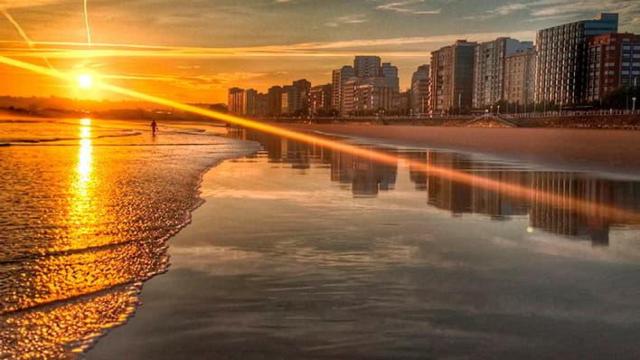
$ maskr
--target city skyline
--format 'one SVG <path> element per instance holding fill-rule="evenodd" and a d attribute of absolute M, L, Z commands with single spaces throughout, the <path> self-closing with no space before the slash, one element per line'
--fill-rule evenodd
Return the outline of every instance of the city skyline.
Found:
<path fill-rule="evenodd" d="M 624 109 L 635 113 L 640 75 L 640 36 L 632 33 L 619 33 L 620 13 L 601 13 L 598 17 L 561 24 L 538 30 L 535 43 L 502 36 L 488 41 L 480 42 L 461 39 L 431 52 L 430 64 L 421 64 L 412 75 L 410 87 L 406 90 L 400 88 L 398 67 L 378 56 L 356 55 L 352 64 L 333 70 L 327 92 L 334 94 L 319 104 L 309 104 L 309 91 L 298 91 L 295 96 L 301 99 L 295 106 L 271 106 L 274 95 L 280 101 L 281 95 L 272 92 L 273 86 L 266 95 L 254 89 L 231 88 L 229 92 L 229 111 L 234 114 L 257 117 L 376 116 L 468 115 L 489 112 L 522 113 L 551 110 Z"/>
<path fill-rule="evenodd" d="M 152 92 L 166 94 L 184 101 L 213 103 L 225 101 L 227 88 L 234 86 L 251 87 L 264 92 L 273 84 L 283 84 L 304 77 L 314 84 L 326 83 L 333 70 L 348 62 L 348 58 L 358 54 L 377 54 L 399 68 L 401 89 L 409 88 L 411 75 L 417 66 L 429 63 L 429 53 L 458 39 L 483 42 L 505 35 L 524 41 L 534 41 L 536 30 L 562 23 L 592 17 L 601 11 L 616 11 L 621 15 L 620 32 L 637 32 L 640 25 L 640 6 L 631 1 L 605 2 L 588 1 L 577 4 L 557 1 L 516 2 L 500 1 L 492 5 L 460 1 L 369 1 L 331 2 L 331 6 L 305 1 L 249 1 L 239 5 L 229 1 L 199 2 L 180 8 L 168 1 L 138 1 L 125 4 L 105 0 L 89 2 L 93 44 L 88 48 L 80 2 L 63 0 L 39 0 L 14 3 L 8 1 L 0 2 L 22 27 L 31 40 L 35 42 L 36 50 L 28 51 L 12 25 L 5 20 L 0 27 L 2 53 L 15 55 L 33 62 L 41 62 L 42 49 L 56 68 L 89 69 L 103 75 L 106 80 Z M 0 86 L 0 94 L 22 96 L 88 96 L 73 91 L 54 81 L 3 68 L 0 73 L 11 85 Z M 101 99 L 104 94 L 88 94 Z"/>

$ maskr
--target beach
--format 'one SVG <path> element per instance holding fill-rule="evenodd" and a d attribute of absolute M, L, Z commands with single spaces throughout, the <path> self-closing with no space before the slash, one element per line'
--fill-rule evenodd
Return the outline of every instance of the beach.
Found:
<path fill-rule="evenodd" d="M 633 165 L 618 172 L 595 153 L 558 153 L 564 162 L 556 162 L 547 149 L 549 133 L 521 132 L 508 141 L 489 142 L 482 134 L 499 129 L 434 129 L 435 133 L 415 133 L 411 128 L 322 126 L 295 127 L 314 134 L 327 134 L 357 146 L 398 157 L 397 163 L 376 163 L 373 159 L 241 129 L 216 128 L 204 123 L 162 123 L 157 137 L 151 137 L 147 123 L 74 120 L 55 123 L 54 134 L 42 133 L 37 142 L 27 136 L 30 125 L 12 123 L 11 140 L 5 131 L 0 166 L 4 187 L 2 202 L 14 211 L 2 213 L 0 223 L 8 226 L 2 237 L 2 301 L 0 354 L 23 359 L 38 353 L 59 358 L 126 359 L 401 358 L 478 358 L 601 357 L 636 358 L 640 353 L 637 343 L 640 277 L 640 222 L 617 213 L 640 213 L 640 180 Z M 420 170 L 418 163 L 522 188 L 544 196 L 514 197 L 498 188 L 492 190 Z M 538 159 L 507 152 L 519 141 L 527 150 L 538 149 L 547 156 Z M 582 133 L 562 135 L 565 149 L 584 148 Z M 632 141 L 632 135 L 602 133 L 601 143 Z M 603 146 L 604 153 L 613 156 L 613 147 Z"/>
<path fill-rule="evenodd" d="M 525 162 L 563 169 L 570 169 L 578 171 L 601 171 L 636 176 L 640 174 L 640 133 L 636 131 L 591 129 L 521 128 L 486 128 L 395 126 L 344 124 L 323 124 L 293 125 L 287 126 L 298 131 L 314 132 L 366 139 L 377 143 L 395 146 L 408 146 L 434 148 L 463 152 L 483 154 L 499 158 Z"/>

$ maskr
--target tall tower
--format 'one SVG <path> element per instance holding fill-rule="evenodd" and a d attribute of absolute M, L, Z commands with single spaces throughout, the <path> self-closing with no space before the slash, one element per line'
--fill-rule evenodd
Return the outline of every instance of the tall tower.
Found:
<path fill-rule="evenodd" d="M 355 75 L 360 78 L 366 78 L 381 77 L 381 58 L 377 56 L 356 56 L 354 60 L 354 65 Z"/>
<path fill-rule="evenodd" d="M 344 66 L 340 69 L 333 70 L 332 79 L 332 108 L 342 113 L 343 96 L 344 88 L 346 82 L 350 79 L 355 77 L 355 69 L 351 66 Z"/>
<path fill-rule="evenodd" d="M 388 87 L 392 88 L 394 92 L 399 93 L 400 89 L 399 83 L 398 68 L 390 63 L 383 63 L 381 67 L 381 72 L 386 82 Z"/>
<path fill-rule="evenodd" d="M 455 44 L 441 48 L 431 53 L 431 86 L 430 111 L 434 113 L 457 113 L 468 110 L 472 107 L 473 80 L 473 74 L 476 43 L 463 40 L 458 40 Z"/>
<path fill-rule="evenodd" d="M 614 33 L 618 31 L 618 14 L 610 14 L 602 13 L 599 19 L 587 20 L 557 26 L 537 31 L 537 42 L 536 89 L 535 96 L 536 102 L 554 103 L 558 105 L 578 104 L 584 101 L 586 97 L 588 51 L 587 40 L 592 36 L 608 33 Z"/>

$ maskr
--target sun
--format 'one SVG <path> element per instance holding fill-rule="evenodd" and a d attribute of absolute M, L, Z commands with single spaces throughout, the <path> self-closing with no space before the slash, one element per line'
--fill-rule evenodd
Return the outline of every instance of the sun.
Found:
<path fill-rule="evenodd" d="M 94 84 L 94 80 L 93 75 L 86 73 L 84 73 L 77 76 L 77 84 L 80 89 L 84 89 L 87 90 L 92 88 Z"/>

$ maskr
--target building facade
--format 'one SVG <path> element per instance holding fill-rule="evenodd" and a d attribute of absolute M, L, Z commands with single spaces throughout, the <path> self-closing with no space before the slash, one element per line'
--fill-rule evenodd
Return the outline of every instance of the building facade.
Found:
<path fill-rule="evenodd" d="M 251 116 L 256 116 L 257 112 L 258 102 L 258 92 L 254 89 L 248 89 L 244 91 L 243 109 L 241 113 L 242 115 Z"/>
<path fill-rule="evenodd" d="M 422 115 L 428 112 L 430 93 L 430 65 L 426 64 L 418 67 L 416 71 L 413 73 L 411 81 L 411 89 L 410 106 L 412 114 L 417 115 Z"/>
<path fill-rule="evenodd" d="M 459 113 L 471 109 L 473 102 L 473 76 L 475 52 L 475 48 L 477 43 L 464 40 L 458 40 L 455 44 L 444 47 L 431 53 L 431 69 L 430 112 L 438 114 L 451 113 Z"/>
<path fill-rule="evenodd" d="M 505 61 L 504 90 L 504 99 L 506 102 L 520 106 L 526 111 L 531 108 L 528 106 L 535 104 L 535 99 L 534 95 L 535 89 L 535 77 L 536 55 L 535 49 L 527 49 L 515 53 L 507 57 Z"/>
<path fill-rule="evenodd" d="M 394 90 L 388 86 L 384 78 L 380 77 L 374 78 L 352 78 L 346 82 L 343 91 L 344 95 L 343 110 L 342 115 L 371 115 L 384 113 L 393 107 L 394 101 Z"/>
<path fill-rule="evenodd" d="M 342 113 L 343 93 L 342 93 L 345 83 L 350 79 L 355 77 L 355 69 L 351 66 L 344 66 L 340 69 L 334 70 L 332 74 L 332 86 L 333 90 L 332 99 L 332 107 L 339 112 Z"/>
<path fill-rule="evenodd" d="M 354 66 L 355 76 L 361 78 L 370 78 L 377 77 L 381 76 L 381 58 L 377 56 L 356 56 L 354 60 Z"/>
<path fill-rule="evenodd" d="M 309 98 L 309 110 L 311 115 L 318 116 L 326 116 L 330 115 L 333 109 L 332 106 L 332 84 L 326 84 L 312 87 L 310 91 Z"/>
<path fill-rule="evenodd" d="M 276 117 L 280 115 L 282 110 L 282 96 L 283 90 L 281 86 L 274 86 L 269 89 L 267 95 L 267 103 L 268 101 L 267 108 L 268 108 L 267 113 L 268 116 Z"/>
<path fill-rule="evenodd" d="M 400 91 L 400 82 L 399 77 L 398 68 L 390 63 L 383 63 L 381 67 L 381 74 L 387 83 L 387 86 L 397 93 L 401 92 Z"/>
<path fill-rule="evenodd" d="M 282 87 L 281 100 L 281 115 L 288 116 L 304 116 L 309 114 L 309 94 L 311 87 L 311 83 L 305 79 L 301 79 L 293 82 L 292 85 Z"/>
<path fill-rule="evenodd" d="M 521 42 L 517 40 L 509 38 L 499 38 L 493 41 L 481 43 L 475 48 L 474 73 L 473 107 L 477 109 L 486 107 L 494 104 L 504 99 L 505 62 L 507 57 L 519 51 L 533 48 L 533 42 Z"/>
<path fill-rule="evenodd" d="M 228 90 L 228 111 L 233 114 L 242 115 L 245 109 L 244 102 L 244 89 L 233 87 Z"/>
<path fill-rule="evenodd" d="M 586 99 L 588 38 L 592 36 L 618 32 L 618 14 L 608 14 L 602 13 L 599 19 L 580 21 L 553 27 L 538 31 L 536 43 L 537 48 L 536 83 L 535 102 L 553 103 L 559 105 L 580 104 Z"/>
<path fill-rule="evenodd" d="M 599 102 L 612 92 L 621 88 L 640 86 L 640 35 L 625 33 L 612 33 L 593 37 L 589 39 L 588 52 L 588 76 L 586 94 L 586 102 Z"/>

